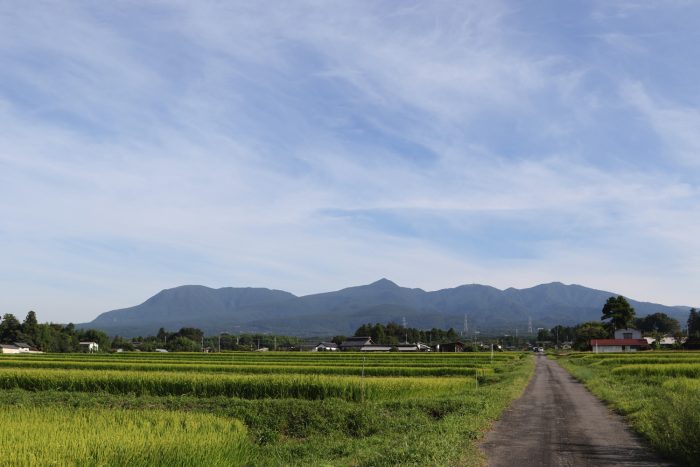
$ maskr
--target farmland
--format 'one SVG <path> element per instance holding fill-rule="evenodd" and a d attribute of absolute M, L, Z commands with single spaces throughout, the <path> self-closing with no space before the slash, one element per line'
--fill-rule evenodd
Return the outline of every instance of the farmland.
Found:
<path fill-rule="evenodd" d="M 21 428 L 0 435 L 0 450 L 13 453 L 9 465 L 55 464 L 128 465 L 313 465 L 478 464 L 482 461 L 474 442 L 511 401 L 521 393 L 534 368 L 530 357 L 514 353 L 497 353 L 493 359 L 486 353 L 428 354 L 293 353 L 289 352 L 251 353 L 240 352 L 215 354 L 152 354 L 148 353 L 0 355 L 0 421 L 7 427 L 22 419 Z"/>
<path fill-rule="evenodd" d="M 700 465 L 700 352 L 654 352 L 629 354 L 599 354 L 573 353 L 559 358 L 559 363 L 585 384 L 593 393 L 608 403 L 614 409 L 628 416 L 633 428 L 647 439 L 650 444 L 661 453 L 686 465 Z"/>

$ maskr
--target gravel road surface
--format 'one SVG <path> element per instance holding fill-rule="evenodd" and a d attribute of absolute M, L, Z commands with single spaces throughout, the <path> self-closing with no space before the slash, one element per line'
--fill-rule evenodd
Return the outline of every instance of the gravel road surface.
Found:
<path fill-rule="evenodd" d="M 612 412 L 555 362 L 539 354 L 533 379 L 522 396 L 505 412 L 481 445 L 491 467 L 552 466 L 637 466 L 668 466 L 675 465 L 661 460 L 630 431 L 622 417 Z"/>

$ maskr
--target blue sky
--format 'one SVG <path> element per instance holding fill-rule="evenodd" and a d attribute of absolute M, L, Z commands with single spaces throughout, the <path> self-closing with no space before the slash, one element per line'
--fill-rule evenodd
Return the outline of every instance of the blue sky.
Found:
<path fill-rule="evenodd" d="M 666 304 L 699 305 L 700 271 L 700 3 L 687 1 L 459 1 L 121 2 L 0 2 L 0 313 L 36 310 L 41 320 L 82 322 L 106 310 L 138 304 L 161 289 L 186 284 L 271 287 L 302 294 L 331 290 L 387 277 L 402 285 L 430 290 L 472 283 L 521 288 L 552 281 L 576 283 Z"/>

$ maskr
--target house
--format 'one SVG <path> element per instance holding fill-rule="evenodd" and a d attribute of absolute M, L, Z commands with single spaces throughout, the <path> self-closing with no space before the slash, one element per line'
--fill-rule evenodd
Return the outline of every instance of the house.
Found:
<path fill-rule="evenodd" d="M 458 341 L 451 343 L 435 344 L 435 352 L 462 352 L 465 346 L 463 342 Z"/>
<path fill-rule="evenodd" d="M 409 343 L 402 343 L 395 346 L 396 350 L 400 352 L 426 351 L 431 351 L 430 347 L 422 343 L 418 342 L 413 344 Z"/>
<path fill-rule="evenodd" d="M 170 352 L 166 349 L 161 348 L 157 348 L 156 347 L 155 352 L 162 353 L 167 353 Z"/>
<path fill-rule="evenodd" d="M 370 337 L 350 337 L 343 341 L 340 345 L 340 349 L 344 351 L 351 350 L 359 351 L 366 346 L 374 345 L 374 343 Z"/>
<path fill-rule="evenodd" d="M 4 344 L 0 344 L 0 353 L 5 354 L 17 354 L 21 353 L 20 348 L 14 345 Z"/>
<path fill-rule="evenodd" d="M 388 345 L 375 344 L 370 337 L 350 337 L 340 344 L 340 349 L 344 351 L 353 351 L 376 352 L 380 351 L 383 352 L 390 351 L 392 347 Z"/>
<path fill-rule="evenodd" d="M 677 343 L 683 345 L 688 339 L 684 337 L 678 340 L 674 337 L 666 336 L 659 339 L 658 345 L 663 348 L 673 348 Z M 651 337 L 645 337 L 645 339 L 650 346 L 656 342 L 656 339 Z"/>
<path fill-rule="evenodd" d="M 659 346 L 667 348 L 671 348 L 675 346 L 677 341 L 675 337 L 671 337 L 667 336 L 666 337 L 662 337 L 659 341 Z M 682 344 L 685 340 L 683 337 L 681 340 L 680 338 L 680 343 Z"/>
<path fill-rule="evenodd" d="M 387 345 L 377 344 L 374 344 L 370 345 L 364 346 L 358 350 L 366 352 L 386 352 L 391 351 L 392 347 L 393 346 Z"/>
<path fill-rule="evenodd" d="M 642 339 L 641 331 L 635 329 L 628 328 L 624 329 L 615 330 L 614 335 L 614 339 Z"/>
<path fill-rule="evenodd" d="M 315 346 L 313 351 L 338 351 L 339 349 L 338 345 L 336 343 L 330 342 L 321 342 L 316 346 Z"/>
<path fill-rule="evenodd" d="M 93 341 L 82 341 L 78 343 L 81 349 L 81 350 L 86 351 L 90 353 L 97 352 L 99 349 L 99 344 Z"/>
<path fill-rule="evenodd" d="M 417 352 L 419 349 L 417 344 L 403 343 L 395 346 L 396 350 L 400 352 Z"/>
<path fill-rule="evenodd" d="M 618 352 L 633 352 L 641 350 L 646 350 L 650 348 L 647 340 L 642 337 L 640 330 L 628 328 L 615 330 L 613 339 L 594 339 L 590 341 L 591 350 L 595 353 Z"/>
<path fill-rule="evenodd" d="M 22 342 L 15 342 L 14 345 L 19 348 L 20 353 L 29 353 L 30 351 L 30 345 L 26 343 Z"/>

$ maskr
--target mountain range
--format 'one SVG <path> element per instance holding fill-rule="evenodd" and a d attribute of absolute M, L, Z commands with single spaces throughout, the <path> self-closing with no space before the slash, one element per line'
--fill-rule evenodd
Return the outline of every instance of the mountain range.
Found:
<path fill-rule="evenodd" d="M 421 289 L 401 287 L 386 278 L 373 283 L 325 293 L 299 296 L 283 291 L 264 288 L 238 288 L 228 287 L 215 289 L 199 285 L 185 285 L 161 291 L 140 305 L 101 313 L 93 322 L 79 324 L 78 327 L 100 329 L 110 334 L 129 337 L 154 334 L 162 327 L 171 332 L 184 327 L 198 327 L 208 334 L 253 332 L 305 336 L 351 335 L 363 323 L 407 322 L 407 326 L 424 329 L 433 328 L 463 330 L 466 315 L 469 333 L 478 330 L 483 333 L 526 333 L 531 319 L 533 328 L 566 325 L 599 320 L 604 302 L 616 293 L 556 282 L 523 289 L 510 288 L 502 290 L 489 286 L 474 284 L 428 292 Z M 684 323 L 690 307 L 662 305 L 628 299 L 640 317 L 660 311 Z"/>

